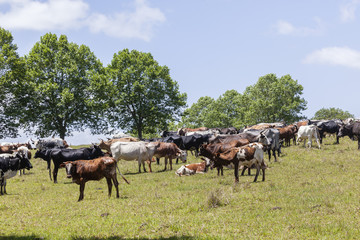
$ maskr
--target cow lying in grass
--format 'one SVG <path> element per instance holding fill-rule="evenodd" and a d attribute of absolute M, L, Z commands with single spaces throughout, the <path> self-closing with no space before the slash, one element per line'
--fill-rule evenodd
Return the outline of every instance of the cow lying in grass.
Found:
<path fill-rule="evenodd" d="M 73 182 L 77 183 L 80 187 L 80 195 L 78 201 L 83 200 L 84 196 L 85 183 L 90 180 L 94 180 L 98 181 L 105 177 L 107 181 L 109 198 L 111 196 L 112 186 L 112 181 L 114 184 L 116 189 L 117 195 L 116 197 L 119 198 L 119 192 L 118 185 L 119 185 L 116 174 L 116 162 L 114 158 L 110 157 L 101 157 L 91 160 L 83 160 L 69 161 L 61 164 L 60 167 L 66 167 L 67 178 L 72 178 Z M 129 184 L 127 180 L 122 176 L 123 179 Z"/>
<path fill-rule="evenodd" d="M 208 167 L 210 166 L 210 160 L 208 159 L 203 159 L 202 157 L 203 162 L 184 165 L 179 168 L 175 173 L 177 175 L 181 177 L 181 176 L 185 175 L 187 176 L 192 175 L 196 173 L 204 173 L 208 171 Z"/>

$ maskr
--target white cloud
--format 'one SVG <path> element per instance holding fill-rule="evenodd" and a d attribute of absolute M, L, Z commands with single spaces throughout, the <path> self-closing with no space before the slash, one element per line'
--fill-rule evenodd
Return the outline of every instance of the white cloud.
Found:
<path fill-rule="evenodd" d="M 165 21 L 165 17 L 163 13 L 158 9 L 149 7 L 144 0 L 135 0 L 135 12 L 128 12 L 118 13 L 111 15 L 112 16 L 96 13 L 91 15 L 88 20 L 88 25 L 91 31 L 96 33 L 103 32 L 107 35 L 122 38 L 122 37 L 133 38 L 139 38 L 144 40 L 149 41 L 152 36 L 153 26 L 157 24 Z"/>
<path fill-rule="evenodd" d="M 56 0 L 51 0 L 44 2 L 29 0 L 1 0 L 0 4 L 6 4 L 10 6 L 10 10 L 6 12 L 0 12 L 0 20 L 1 26 L 7 29 L 22 29 L 39 30 L 37 31 L 59 29 L 61 30 L 73 28 L 81 26 L 81 22 L 86 16 L 89 6 L 81 0 L 64 0 L 60 1 Z"/>
<path fill-rule="evenodd" d="M 351 1 L 341 6 L 340 7 L 340 13 L 341 19 L 343 22 L 347 22 L 355 20 L 355 12 L 360 2 L 360 0 L 351 0 Z"/>
<path fill-rule="evenodd" d="M 292 24 L 288 22 L 283 20 L 279 20 L 274 26 L 274 29 L 277 34 L 282 35 L 302 36 L 317 35 L 321 34 L 323 31 L 323 25 L 320 19 L 319 18 L 315 18 L 316 25 L 314 28 L 302 27 L 296 27 Z"/>
<path fill-rule="evenodd" d="M 153 27 L 157 24 L 161 23 L 165 21 L 165 16 L 159 9 L 148 6 L 146 0 L 134 0 L 134 11 L 129 11 L 115 12 L 110 14 L 96 13 L 91 13 L 89 5 L 83 0 L 47 0 L 43 1 L 29 0 L 0 0 L 0 6 L 5 5 L 9 7 L 8 11 L 0 10 L 0 19 L 1 27 L 11 30 L 14 29 L 21 29 L 41 31 L 64 30 L 69 30 L 87 27 L 91 32 L 98 33 L 104 33 L 109 36 L 120 38 L 137 38 L 148 41 L 150 40 L 153 34 Z"/>
<path fill-rule="evenodd" d="M 324 48 L 313 52 L 306 56 L 306 57 L 303 62 L 303 63 L 310 64 L 316 64 L 333 65 L 344 66 L 353 68 L 360 69 L 360 51 L 357 51 L 347 47 L 327 47 L 329 48 Z"/>

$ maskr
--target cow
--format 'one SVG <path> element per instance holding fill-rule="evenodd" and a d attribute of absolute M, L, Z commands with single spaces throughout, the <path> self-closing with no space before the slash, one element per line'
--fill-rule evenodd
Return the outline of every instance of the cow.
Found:
<path fill-rule="evenodd" d="M 182 128 L 178 129 L 177 134 L 181 136 L 185 136 L 186 133 L 189 132 L 201 131 L 205 131 L 209 129 L 206 127 L 200 127 L 198 128 L 193 128 L 195 129 L 187 128 Z"/>
<path fill-rule="evenodd" d="M 118 161 L 121 159 L 128 161 L 132 160 L 136 160 L 138 161 L 139 169 L 139 173 L 141 173 L 141 165 L 142 163 L 144 172 L 146 172 L 145 165 L 145 161 L 147 161 L 149 165 L 149 171 L 152 172 L 151 167 L 151 160 L 156 150 L 160 145 L 159 141 L 154 143 L 136 142 L 114 142 L 110 147 L 111 153 L 115 160 Z"/>
<path fill-rule="evenodd" d="M 203 162 L 184 165 L 179 168 L 179 169 L 174 173 L 180 177 L 184 175 L 187 176 L 192 175 L 198 173 L 202 173 L 202 174 L 207 172 L 210 165 L 210 160 L 208 159 L 203 159 L 202 157 Z"/>
<path fill-rule="evenodd" d="M 253 125 L 248 127 L 244 130 L 245 132 L 251 129 L 259 130 L 263 130 L 269 128 L 273 128 L 277 126 L 277 125 L 270 123 L 258 123 L 260 124 Z"/>
<path fill-rule="evenodd" d="M 339 141 L 338 132 L 342 123 L 337 120 L 323 120 L 317 121 L 309 120 L 308 126 L 309 125 L 314 125 L 318 127 L 319 134 L 320 138 L 320 144 L 322 144 L 322 140 L 325 136 L 325 134 L 336 134 L 336 144 L 339 144 Z"/>
<path fill-rule="evenodd" d="M 15 151 L 17 147 L 14 145 L 7 145 L 5 146 L 0 146 L 0 154 L 5 153 L 10 153 L 10 154 L 14 152 L 14 149 Z"/>
<path fill-rule="evenodd" d="M 300 126 L 299 131 L 298 129 L 296 143 L 298 145 L 300 140 L 304 140 L 304 148 L 305 146 L 305 139 L 308 139 L 308 147 L 310 148 L 312 145 L 312 138 L 314 137 L 318 145 L 319 150 L 321 147 L 319 141 L 319 134 L 317 126 L 313 125 L 309 125 L 305 126 Z"/>
<path fill-rule="evenodd" d="M 290 146 L 291 145 L 290 142 L 291 139 L 294 139 L 298 129 L 297 126 L 298 125 L 293 124 L 280 128 L 276 128 L 279 132 L 279 138 L 284 140 L 286 146 Z"/>
<path fill-rule="evenodd" d="M 100 140 L 99 146 L 100 148 L 105 150 L 109 152 L 111 152 L 110 148 L 111 144 L 113 144 L 115 142 L 137 142 L 139 141 L 135 138 L 131 137 L 126 137 L 124 138 L 120 138 L 112 139 L 105 141 L 101 139 Z"/>
<path fill-rule="evenodd" d="M 1 195 L 6 194 L 6 179 L 16 176 L 17 171 L 25 168 L 29 170 L 33 167 L 32 166 L 28 158 L 27 159 L 27 155 L 23 155 L 21 152 L 17 152 L 14 156 L 0 156 L 0 183 L 1 187 L 0 193 Z"/>
<path fill-rule="evenodd" d="M 234 163 L 234 168 L 235 182 L 239 182 L 239 166 L 244 166 L 250 169 L 254 165 L 257 170 L 254 180 L 256 182 L 261 168 L 263 175 L 262 181 L 265 181 L 265 170 L 267 167 L 264 162 L 264 156 L 263 158 L 264 150 L 264 146 L 260 143 L 251 143 L 241 147 L 231 149 L 223 153 L 217 153 L 214 163 L 218 165 L 229 165 L 229 163 Z"/>
<path fill-rule="evenodd" d="M 169 131 L 165 130 L 161 132 L 160 135 L 162 138 L 163 138 L 170 136 L 177 136 L 177 134 L 178 136 L 177 131 Z"/>
<path fill-rule="evenodd" d="M 60 138 L 51 138 L 49 139 L 40 139 L 36 141 L 33 141 L 35 145 L 35 147 L 39 150 L 49 149 L 56 148 L 68 148 L 69 146 L 66 141 Z"/>
<path fill-rule="evenodd" d="M 112 187 L 112 182 L 115 186 L 116 192 L 116 197 L 119 198 L 119 192 L 118 185 L 119 185 L 116 174 L 116 170 L 117 164 L 114 158 L 110 157 L 102 157 L 91 160 L 84 160 L 68 161 L 61 164 L 60 167 L 66 167 L 67 178 L 72 178 L 72 181 L 80 186 L 80 195 L 78 201 L 83 200 L 84 196 L 85 182 L 92 180 L 98 181 L 105 177 L 107 181 L 108 189 L 108 196 L 111 197 Z M 125 181 L 129 184 L 129 182 L 122 176 Z"/>
<path fill-rule="evenodd" d="M 159 146 L 155 151 L 153 156 L 159 159 L 163 157 L 164 159 L 165 157 L 165 166 L 163 171 L 166 171 L 167 165 L 168 160 L 169 160 L 170 168 L 171 171 L 172 169 L 172 159 L 174 158 L 178 158 L 178 157 L 183 161 L 181 162 L 186 162 L 187 156 L 187 155 L 186 151 L 180 149 L 175 143 L 171 143 L 159 142 L 160 145 Z"/>
<path fill-rule="evenodd" d="M 357 138 L 358 142 L 358 149 L 360 149 L 360 122 L 356 122 L 356 121 L 351 124 L 346 125 L 342 125 L 339 130 L 338 137 L 339 137 L 350 136 L 348 137 L 352 140 L 355 140 L 355 136 Z"/>
<path fill-rule="evenodd" d="M 238 130 L 234 127 L 230 127 L 226 128 L 221 128 L 220 130 L 220 134 L 237 134 L 238 132 Z"/>
<path fill-rule="evenodd" d="M 216 158 L 216 154 L 224 152 L 232 148 L 246 145 L 250 143 L 249 140 L 245 139 L 235 139 L 235 140 L 227 142 L 228 143 L 220 143 L 204 144 L 200 147 L 200 151 L 199 155 L 200 155 L 213 160 Z M 212 168 L 216 166 L 218 175 L 219 177 L 220 173 L 223 177 L 223 167 L 222 165 L 214 166 L 213 164 Z M 250 167 L 249 169 L 249 176 L 250 174 Z"/>
<path fill-rule="evenodd" d="M 46 161 L 48 166 L 50 179 L 51 181 L 51 159 L 54 165 L 53 176 L 54 183 L 57 183 L 57 176 L 58 170 L 60 166 L 63 162 L 79 160 L 89 160 L 103 156 L 104 154 L 98 145 L 94 145 L 88 148 L 70 149 L 50 149 L 38 150 L 33 157 L 37 158 L 41 158 Z"/>
<path fill-rule="evenodd" d="M 31 152 L 28 147 L 24 146 L 19 146 L 21 147 L 18 147 L 16 151 L 21 153 L 23 155 L 27 155 L 27 158 L 30 160 L 32 156 Z M 24 174 L 25 174 L 25 169 L 22 169 L 22 172 L 20 169 L 19 174 L 19 175 Z"/>

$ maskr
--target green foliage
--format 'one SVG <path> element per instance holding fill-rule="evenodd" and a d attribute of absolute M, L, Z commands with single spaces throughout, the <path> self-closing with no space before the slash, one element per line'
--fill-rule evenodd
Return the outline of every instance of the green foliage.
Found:
<path fill-rule="evenodd" d="M 19 124 L 17 117 L 19 116 L 19 107 L 26 96 L 26 91 L 21 87 L 20 89 L 19 85 L 23 80 L 25 69 L 24 60 L 17 55 L 17 46 L 13 42 L 13 38 L 10 32 L 0 27 L 0 101 L 0 138 L 9 137 L 16 137 Z"/>
<path fill-rule="evenodd" d="M 191 107 L 185 110 L 182 119 L 182 125 L 187 127 L 194 128 L 205 126 L 210 128 L 219 127 L 228 127 L 235 126 L 240 127 L 242 124 L 243 117 L 241 109 L 242 103 L 242 98 L 241 94 L 234 90 L 227 91 L 215 101 L 213 98 L 207 96 L 199 98 L 198 102 L 193 104 Z"/>
<path fill-rule="evenodd" d="M 98 88 L 92 84 L 96 83 L 93 78 L 97 77 L 100 72 L 104 73 L 102 65 L 88 47 L 83 45 L 79 46 L 77 44 L 69 42 L 66 36 L 62 34 L 59 38 L 54 34 L 48 33 L 41 37 L 40 41 L 35 44 L 26 58 L 27 70 L 27 80 L 33 93 L 30 97 L 22 121 L 26 129 L 30 130 L 36 128 L 35 134 L 42 137 L 57 134 L 62 138 L 71 134 L 71 131 L 81 131 L 87 126 L 91 125 L 92 121 L 96 120 L 94 108 L 94 97 L 93 90 Z"/>
<path fill-rule="evenodd" d="M 249 124 L 256 124 L 262 122 L 274 122 L 283 121 L 287 123 L 292 123 L 304 117 L 299 115 L 306 107 L 307 102 L 301 96 L 303 88 L 297 81 L 292 79 L 290 75 L 285 75 L 278 79 L 275 74 L 268 74 L 259 78 L 258 82 L 254 85 L 247 87 L 243 95 L 243 101 L 246 102 L 247 108 L 245 115 L 245 121 Z"/>
<path fill-rule="evenodd" d="M 169 123 L 177 119 L 186 103 L 186 93 L 179 93 L 179 88 L 177 82 L 172 80 L 167 66 L 160 66 L 150 53 L 145 53 L 134 50 L 130 51 L 125 49 L 115 54 L 111 63 L 107 68 L 107 74 L 112 86 L 108 89 L 109 97 L 108 105 L 109 105 L 107 116 L 110 126 L 114 128 L 120 128 L 136 134 L 140 138 L 142 138 L 143 132 L 149 134 L 153 134 L 162 129 L 166 129 Z"/>
<path fill-rule="evenodd" d="M 320 119 L 318 120 L 325 119 L 329 120 L 334 119 L 339 119 L 354 118 L 354 115 L 350 113 L 339 108 L 322 108 L 316 112 L 313 118 L 314 119 Z"/>

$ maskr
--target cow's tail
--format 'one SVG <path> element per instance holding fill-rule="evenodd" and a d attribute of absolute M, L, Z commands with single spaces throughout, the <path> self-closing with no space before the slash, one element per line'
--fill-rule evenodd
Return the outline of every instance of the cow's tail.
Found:
<path fill-rule="evenodd" d="M 128 181 L 123 175 L 120 171 L 117 164 L 116 163 L 116 167 L 118 171 L 118 172 L 123 179 L 127 184 L 130 184 Z"/>

